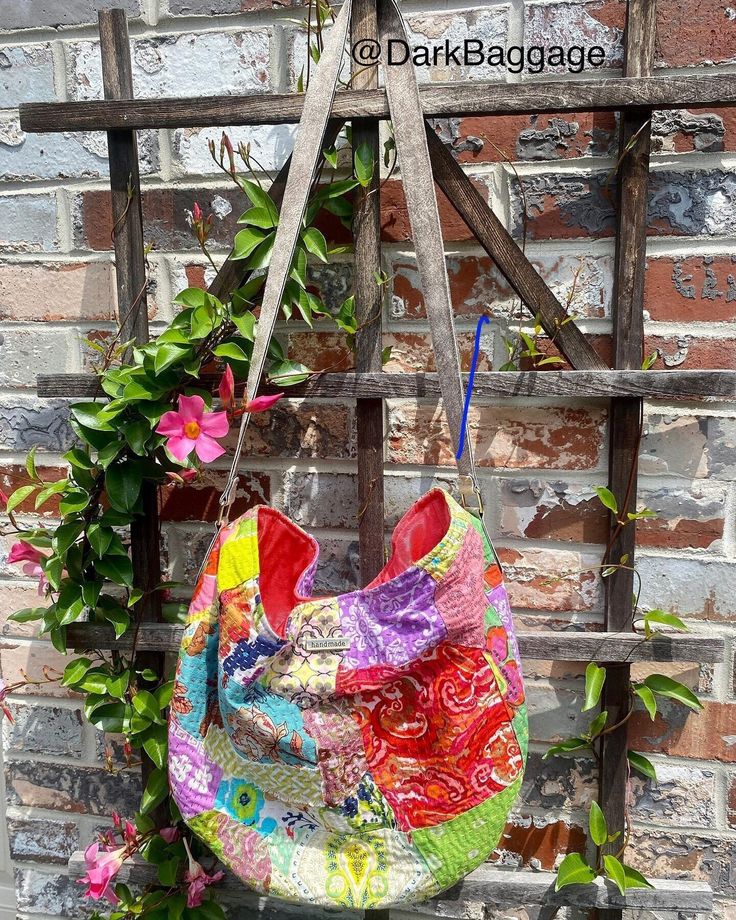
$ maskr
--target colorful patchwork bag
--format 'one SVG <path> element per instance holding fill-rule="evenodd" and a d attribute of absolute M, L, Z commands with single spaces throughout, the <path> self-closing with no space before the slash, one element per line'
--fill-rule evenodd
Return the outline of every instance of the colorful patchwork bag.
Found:
<path fill-rule="evenodd" d="M 243 882 L 260 894 L 334 908 L 380 908 L 423 901 L 445 890 L 487 859 L 497 844 L 520 787 L 526 755 L 527 724 L 519 657 L 501 570 L 481 520 L 440 489 L 432 489 L 414 504 L 395 528 L 389 561 L 368 587 L 331 597 L 311 595 L 319 548 L 316 540 L 274 509 L 259 505 L 232 523 L 226 521 L 248 420 L 244 415 L 231 475 L 223 496 L 224 513 L 195 590 L 180 651 L 169 725 L 169 774 L 172 793 L 187 824 Z M 455 444 L 459 443 L 463 393 L 439 224 L 419 99 L 412 68 L 386 67 L 386 83 L 432 333 L 444 405 Z M 306 97 L 264 296 L 246 394 L 256 393 L 320 149 L 349 22 L 350 2 L 345 0 Z M 405 33 L 393 0 L 380 0 L 379 23 L 382 40 Z M 469 446 L 458 460 L 460 481 L 472 484 L 467 494 L 479 494 Z"/>

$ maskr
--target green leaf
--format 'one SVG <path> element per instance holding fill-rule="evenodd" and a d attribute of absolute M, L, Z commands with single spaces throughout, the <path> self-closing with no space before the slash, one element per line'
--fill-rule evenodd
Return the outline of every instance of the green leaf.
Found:
<path fill-rule="evenodd" d="M 82 586 L 82 598 L 86 606 L 94 609 L 97 605 L 102 587 L 102 581 L 85 581 Z"/>
<path fill-rule="evenodd" d="M 103 403 L 82 403 L 76 404 L 71 407 L 71 415 L 79 424 L 94 431 L 112 431 L 111 417 Z"/>
<path fill-rule="evenodd" d="M 656 783 L 657 779 L 656 771 L 654 766 L 648 758 L 637 752 L 630 750 L 626 754 L 631 767 L 652 780 Z"/>
<path fill-rule="evenodd" d="M 268 380 L 282 387 L 291 386 L 303 382 L 309 378 L 311 371 L 303 365 L 297 362 L 288 360 L 272 364 L 268 373 Z"/>
<path fill-rule="evenodd" d="M 105 703 L 94 708 L 87 716 L 92 725 L 102 731 L 117 734 L 124 733 L 130 714 L 130 707 L 120 701 L 113 703 Z"/>
<path fill-rule="evenodd" d="M 154 358 L 154 368 L 157 375 L 161 374 L 167 369 L 184 360 L 190 353 L 190 349 L 177 344 L 164 342 L 156 347 Z"/>
<path fill-rule="evenodd" d="M 45 615 L 47 608 L 41 607 L 35 608 L 24 608 L 15 612 L 10 614 L 7 618 L 11 621 L 21 623 L 25 623 L 39 620 Z"/>
<path fill-rule="evenodd" d="M 365 142 L 357 147 L 354 152 L 354 166 L 356 178 L 361 185 L 365 187 L 369 185 L 373 177 L 374 169 L 374 165 L 373 154 L 370 145 Z"/>
<path fill-rule="evenodd" d="M 253 342 L 255 333 L 255 317 L 249 310 L 241 315 L 232 315 L 231 319 L 244 339 Z"/>
<path fill-rule="evenodd" d="M 25 464 L 29 478 L 33 480 L 37 480 L 38 476 L 36 468 L 35 457 L 37 447 L 33 446 L 28 453 Z"/>
<path fill-rule="evenodd" d="M 103 612 L 104 618 L 113 625 L 116 639 L 121 637 L 127 630 L 130 624 L 130 616 L 126 611 L 121 608 L 114 608 L 112 606 L 104 608 Z M 123 557 L 114 557 L 116 558 L 123 559 Z"/>
<path fill-rule="evenodd" d="M 656 609 L 647 612 L 644 617 L 645 625 L 649 626 L 653 623 L 665 625 L 680 631 L 685 632 L 689 631 L 688 627 L 680 618 L 673 614 L 660 610 Z"/>
<path fill-rule="evenodd" d="M 647 677 L 643 683 L 656 694 L 670 698 L 686 706 L 695 711 L 697 711 L 703 708 L 701 703 L 695 694 L 687 687 L 681 683 L 661 674 L 655 674 Z"/>
<path fill-rule="evenodd" d="M 36 491 L 37 486 L 31 485 L 27 485 L 16 489 L 9 497 L 6 508 L 7 513 L 11 512 L 27 498 Z"/>
<path fill-rule="evenodd" d="M 53 647 L 61 654 L 67 654 L 66 635 L 66 628 L 62 626 L 60 627 L 55 627 L 49 631 L 49 637 Z"/>
<path fill-rule="evenodd" d="M 191 287 L 182 291 L 175 297 L 173 302 L 188 307 L 196 307 L 201 306 L 205 303 L 207 292 L 201 288 L 195 287 Z"/>
<path fill-rule="evenodd" d="M 599 702 L 605 681 L 606 677 L 606 670 L 595 663 L 591 661 L 586 667 L 585 680 L 585 700 L 581 711 L 587 711 L 595 707 Z"/>
<path fill-rule="evenodd" d="M 165 709 L 170 703 L 173 696 L 173 692 L 175 681 L 171 680 L 163 684 L 154 691 L 154 696 L 160 710 Z"/>
<path fill-rule="evenodd" d="M 254 271 L 269 266 L 275 240 L 275 233 L 271 232 L 263 241 L 252 253 L 247 262 L 247 266 L 250 271 Z"/>
<path fill-rule="evenodd" d="M 237 233 L 234 240 L 234 245 L 232 259 L 237 260 L 247 259 L 261 244 L 266 237 L 265 233 L 258 229 L 246 228 Z"/>
<path fill-rule="evenodd" d="M 589 814 L 589 829 L 591 838 L 596 846 L 600 847 L 608 840 L 608 829 L 605 817 L 597 802 L 593 800 Z"/>
<path fill-rule="evenodd" d="M 301 237 L 305 247 L 310 253 L 324 262 L 328 262 L 327 244 L 324 236 L 317 228 L 311 227 L 302 232 Z"/>
<path fill-rule="evenodd" d="M 136 462 L 128 461 L 110 467 L 106 473 L 105 482 L 105 489 L 112 508 L 125 512 L 129 512 L 133 510 L 140 494 L 142 482 L 142 469 Z"/>
<path fill-rule="evenodd" d="M 238 219 L 237 223 L 264 229 L 270 229 L 275 227 L 277 222 L 274 215 L 266 208 L 254 207 L 248 210 Z"/>
<path fill-rule="evenodd" d="M 625 886 L 627 890 L 633 888 L 653 888 L 654 886 L 639 872 L 635 869 L 629 866 L 624 864 L 623 868 L 625 876 Z"/>
<path fill-rule="evenodd" d="M 586 734 L 590 740 L 596 738 L 605 727 L 608 719 L 608 710 L 603 710 L 597 714 L 590 724 Z"/>
<path fill-rule="evenodd" d="M 278 210 L 268 193 L 261 188 L 258 184 L 242 177 L 239 181 L 243 189 L 254 206 L 254 207 L 266 210 L 271 216 L 274 222 L 273 225 L 276 226 L 278 219 Z"/>
<path fill-rule="evenodd" d="M 642 701 L 649 714 L 652 721 L 654 721 L 657 713 L 657 703 L 654 694 L 650 688 L 644 685 L 638 685 L 634 687 L 634 692 Z"/>
<path fill-rule="evenodd" d="M 107 693 L 111 696 L 119 700 L 123 701 L 129 685 L 130 679 L 130 670 L 126 670 L 119 674 L 112 675 L 109 680 L 107 686 Z"/>
<path fill-rule="evenodd" d="M 616 499 L 613 493 L 607 487 L 595 487 L 594 491 L 595 491 L 601 503 L 615 514 L 618 514 L 618 507 Z"/>
<path fill-rule="evenodd" d="M 75 521 L 58 526 L 52 539 L 52 547 L 57 555 L 62 556 L 66 553 L 70 546 L 75 542 L 82 532 L 85 526 L 83 521 Z"/>
<path fill-rule="evenodd" d="M 92 664 L 91 660 L 85 657 L 81 657 L 73 660 L 66 665 L 61 681 L 61 685 L 67 687 L 76 685 L 82 680 Z"/>
<path fill-rule="evenodd" d="M 123 432 L 128 444 L 135 454 L 142 456 L 146 456 L 146 442 L 151 434 L 151 427 L 147 420 L 143 419 L 136 419 L 124 427 Z"/>
<path fill-rule="evenodd" d="M 590 747 L 589 740 L 581 737 L 574 737 L 550 746 L 543 756 L 545 760 L 550 757 L 568 753 L 578 750 L 585 749 Z"/>
<path fill-rule="evenodd" d="M 344 300 L 334 320 L 337 326 L 348 334 L 354 334 L 357 330 L 357 319 L 355 311 L 355 302 L 354 295 L 351 295 Z"/>
<path fill-rule="evenodd" d="M 107 552 L 114 536 L 114 532 L 111 528 L 102 526 L 100 523 L 95 522 L 89 528 L 87 532 L 87 537 L 94 552 L 98 557 L 104 556 Z"/>
<path fill-rule="evenodd" d="M 79 448 L 74 448 L 63 455 L 63 459 L 67 461 L 72 467 L 88 470 L 94 469 L 95 465 L 91 459 L 88 452 Z"/>
<path fill-rule="evenodd" d="M 141 715 L 154 722 L 161 723 L 160 709 L 153 694 L 146 690 L 141 689 L 132 697 L 132 703 L 135 710 Z"/>
<path fill-rule="evenodd" d="M 158 769 L 162 769 L 166 766 L 168 747 L 166 729 L 162 727 L 161 729 L 152 729 L 152 733 L 150 737 L 146 738 L 143 743 L 143 748 Z"/>
<path fill-rule="evenodd" d="M 61 514 L 64 516 L 82 511 L 88 506 L 90 500 L 90 496 L 87 492 L 80 490 L 74 490 L 67 493 L 60 502 L 59 507 Z"/>
<path fill-rule="evenodd" d="M 133 584 L 133 572 L 131 560 L 127 556 L 111 555 L 107 555 L 95 562 L 95 568 L 98 573 L 116 584 L 131 588 Z"/>
<path fill-rule="evenodd" d="M 150 775 L 141 800 L 141 814 L 147 814 L 165 799 L 169 792 L 167 775 L 166 771 L 162 769 L 156 769 Z"/>
<path fill-rule="evenodd" d="M 249 361 L 249 356 L 240 345 L 233 341 L 229 341 L 216 346 L 213 350 L 213 354 L 218 357 L 227 358 L 232 360 L 245 362 Z"/>
<path fill-rule="evenodd" d="M 555 884 L 555 891 L 572 884 L 588 884 L 596 878 L 596 872 L 585 861 L 583 857 L 580 853 L 571 853 L 566 855 L 558 869 Z"/>
<path fill-rule="evenodd" d="M 40 509 L 46 501 L 54 495 L 64 492 L 69 486 L 69 479 L 63 479 L 46 486 L 40 490 L 35 500 L 35 510 Z M 77 469 L 76 474 L 78 478 L 82 471 Z"/>
<path fill-rule="evenodd" d="M 622 895 L 625 895 L 626 889 L 626 874 L 623 866 L 617 858 L 611 855 L 604 855 L 603 860 L 605 876 L 614 882 Z"/>

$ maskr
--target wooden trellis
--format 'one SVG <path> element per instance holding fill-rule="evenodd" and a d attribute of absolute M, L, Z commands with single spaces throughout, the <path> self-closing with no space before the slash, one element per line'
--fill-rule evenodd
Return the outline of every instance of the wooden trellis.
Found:
<path fill-rule="evenodd" d="M 654 53 L 654 0 L 628 0 L 624 76 L 612 79 L 505 85 L 478 83 L 420 88 L 425 118 L 548 112 L 619 111 L 621 116 L 614 301 L 614 370 L 608 369 L 573 321 L 561 326 L 565 310 L 429 126 L 427 130 L 435 180 L 531 313 L 538 316 L 574 371 L 477 373 L 474 393 L 479 397 L 610 397 L 609 485 L 622 509 L 634 498 L 642 400 L 730 399 L 736 396 L 735 371 L 642 371 L 643 305 L 651 112 L 655 109 L 736 105 L 736 82 L 732 76 L 650 77 Z M 299 94 L 133 100 L 127 21 L 122 10 L 110 10 L 99 14 L 105 101 L 21 106 L 21 128 L 27 132 L 108 131 L 119 310 L 124 339 L 147 340 L 142 210 L 135 131 L 144 128 L 291 123 L 298 121 L 303 101 Z M 380 191 L 377 174 L 371 187 L 359 192 L 355 208 L 355 294 L 359 327 L 355 374 L 326 374 L 291 389 L 296 397 L 357 399 L 361 582 L 369 582 L 383 565 L 383 399 L 439 397 L 436 374 L 391 374 L 381 372 L 381 298 L 373 274 L 380 269 Z M 632 571 L 619 570 L 607 580 L 606 633 L 552 632 L 520 633 L 521 652 L 527 658 L 602 662 L 611 666 L 603 703 L 615 722 L 628 704 L 629 667 L 633 661 L 722 662 L 725 644 L 720 637 L 666 636 L 647 641 L 632 632 Z M 555 895 L 553 875 L 483 866 L 441 898 L 415 909 L 419 913 L 464 917 L 463 902 L 480 901 L 488 906 L 541 905 L 549 917 L 562 905 L 597 908 L 616 920 L 624 907 L 679 911 L 709 911 L 713 894 L 706 883 L 660 880 L 652 890 L 636 889 L 622 897 L 610 883 L 568 887 Z M 357 72 L 353 90 L 338 92 L 328 133 L 335 137 L 345 119 L 352 122 L 354 142 L 368 144 L 378 160 L 378 124 L 388 116 L 387 100 L 372 71 Z M 626 780 L 626 725 L 603 738 L 599 797 L 610 828 L 623 829 Z M 132 555 L 137 587 L 152 588 L 160 579 L 156 494 L 152 488 L 144 497 L 146 514 L 131 530 Z M 136 647 L 160 663 L 163 652 L 177 650 L 182 628 L 161 624 L 154 593 L 146 595 L 138 612 L 143 621 Z M 38 391 L 41 397 L 101 395 L 95 378 L 81 375 L 39 376 Z M 111 627 L 80 623 L 68 627 L 70 646 L 131 649 L 128 636 L 116 642 Z M 375 0 L 355 0 L 351 40 L 377 37 Z M 242 264 L 228 257 L 209 289 L 221 299 L 243 281 Z M 634 557 L 636 533 L 634 522 L 617 534 L 609 558 Z M 152 867 L 142 864 L 125 868 L 125 880 L 151 882 Z M 240 905 L 258 907 L 263 902 L 237 885 L 227 886 Z M 289 164 L 287 160 L 270 190 L 279 206 Z M 84 872 L 79 853 L 69 862 L 72 875 Z"/>

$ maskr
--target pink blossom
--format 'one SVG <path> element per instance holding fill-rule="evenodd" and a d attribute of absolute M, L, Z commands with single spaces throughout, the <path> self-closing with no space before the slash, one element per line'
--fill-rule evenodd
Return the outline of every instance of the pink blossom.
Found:
<path fill-rule="evenodd" d="M 137 839 L 137 829 L 130 821 L 126 820 L 124 827 L 124 838 L 127 844 L 132 844 L 136 843 Z"/>
<path fill-rule="evenodd" d="M 225 449 L 216 442 L 215 438 L 221 438 L 227 435 L 229 428 L 226 412 L 206 412 L 204 401 L 199 395 L 189 397 L 181 395 L 178 402 L 178 411 L 169 411 L 163 415 L 155 431 L 168 437 L 167 448 L 176 459 L 183 462 L 193 450 L 202 462 L 211 462 L 225 453 Z"/>
<path fill-rule="evenodd" d="M 234 402 L 234 388 L 235 384 L 233 372 L 228 364 L 221 379 L 218 390 L 219 396 L 225 408 L 230 408 Z"/>
<path fill-rule="evenodd" d="M 0 502 L 4 508 L 5 507 L 6 507 L 9 499 L 8 495 L 1 489 L 0 490 Z"/>
<path fill-rule="evenodd" d="M 123 863 L 125 848 L 107 849 L 101 851 L 98 843 L 92 843 L 85 852 L 86 876 L 80 879 L 80 883 L 89 885 L 84 896 L 96 900 L 107 898 L 112 904 L 116 904 L 120 901 L 112 887 L 112 883 Z"/>
<path fill-rule="evenodd" d="M 24 562 L 24 564 L 22 568 L 23 572 L 30 577 L 38 578 L 38 591 L 39 595 L 43 595 L 48 581 L 41 565 L 41 560 L 48 558 L 38 550 L 25 541 L 21 540 L 13 544 L 8 555 L 8 564 Z"/>
<path fill-rule="evenodd" d="M 262 396 L 246 402 L 245 407 L 245 412 L 252 413 L 266 411 L 282 398 L 283 393 L 278 393 L 280 394 Z"/>
<path fill-rule="evenodd" d="M 180 833 L 178 827 L 170 827 L 162 828 L 159 832 L 160 836 L 168 843 L 172 843 L 176 841 L 180 838 Z"/>
<path fill-rule="evenodd" d="M 205 888 L 224 879 L 224 871 L 218 871 L 210 875 L 206 873 L 202 865 L 193 858 L 186 839 L 184 843 L 187 852 L 189 864 L 188 868 L 184 875 L 184 880 L 187 887 L 187 907 L 192 908 L 198 907 L 203 903 Z"/>
<path fill-rule="evenodd" d="M 171 471 L 167 471 L 166 475 L 173 485 L 183 485 L 194 481 L 198 478 L 199 472 L 197 469 L 191 468 L 187 468 L 176 472 Z"/>

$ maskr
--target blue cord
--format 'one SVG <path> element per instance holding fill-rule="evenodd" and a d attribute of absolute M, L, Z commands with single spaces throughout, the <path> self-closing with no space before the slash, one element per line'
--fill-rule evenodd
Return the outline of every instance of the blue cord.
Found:
<path fill-rule="evenodd" d="M 465 443 L 467 424 L 467 420 L 472 394 L 477 363 L 479 357 L 481 332 L 484 324 L 490 323 L 489 317 L 483 314 L 478 320 L 475 335 L 474 349 L 472 361 L 465 398 L 461 428 L 459 446 L 456 455 L 458 461 L 463 454 Z"/>

